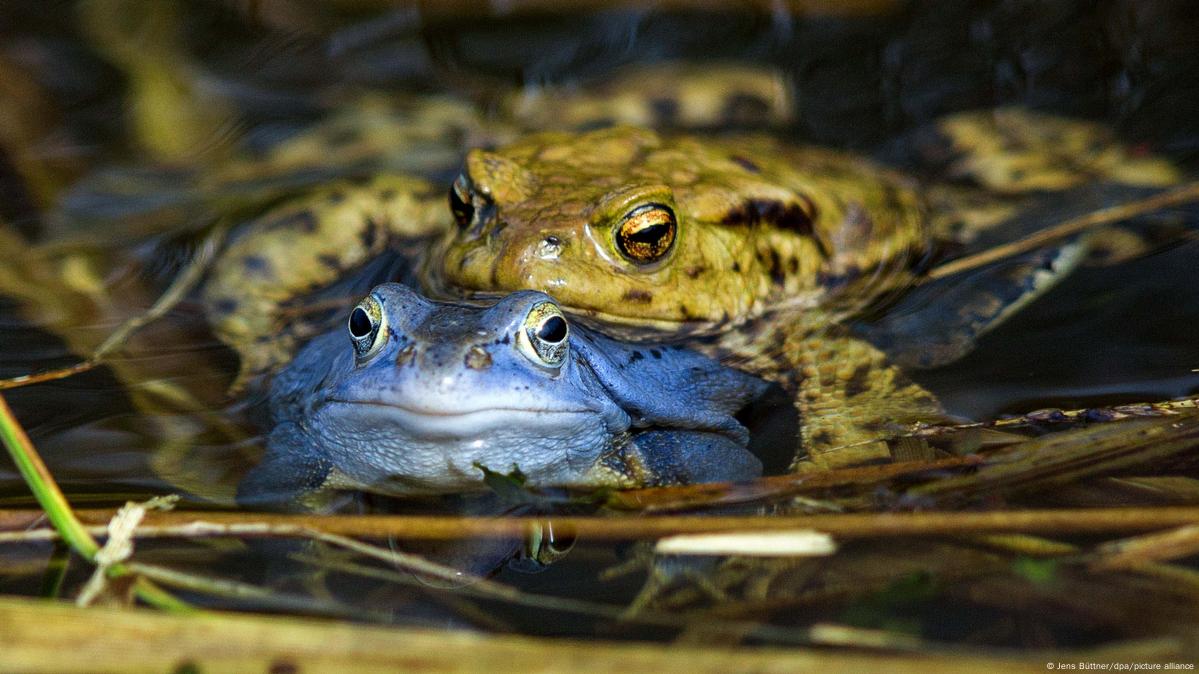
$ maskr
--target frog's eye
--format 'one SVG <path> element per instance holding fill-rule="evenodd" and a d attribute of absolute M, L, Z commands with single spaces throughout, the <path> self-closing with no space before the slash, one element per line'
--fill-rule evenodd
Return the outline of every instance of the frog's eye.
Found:
<path fill-rule="evenodd" d="M 673 210 L 667 206 L 655 203 L 642 205 L 628 213 L 615 229 L 615 239 L 618 250 L 627 259 L 638 264 L 648 264 L 662 259 L 671 249 L 676 238 L 677 221 Z"/>
<path fill-rule="evenodd" d="M 449 192 L 449 203 L 451 211 L 459 227 L 463 229 L 467 228 L 473 220 L 475 210 L 472 202 L 471 191 L 469 184 L 464 176 L 459 176 L 452 185 Z"/>
<path fill-rule="evenodd" d="M 350 313 L 347 323 L 348 331 L 357 357 L 361 360 L 373 356 L 386 341 L 385 320 L 381 305 L 377 299 L 372 296 L 368 296 L 357 305 Z"/>
<path fill-rule="evenodd" d="M 521 339 L 518 339 L 518 345 L 525 356 L 537 364 L 549 367 L 559 367 L 565 360 L 569 343 L 569 326 L 563 314 L 556 304 L 546 301 L 534 305 L 527 314 L 523 322 Z"/>

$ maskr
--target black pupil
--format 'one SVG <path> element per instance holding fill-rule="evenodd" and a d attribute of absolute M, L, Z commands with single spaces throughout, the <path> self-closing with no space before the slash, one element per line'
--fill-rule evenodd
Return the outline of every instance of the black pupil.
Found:
<path fill-rule="evenodd" d="M 564 319 L 557 316 L 553 316 L 548 319 L 538 328 L 537 335 L 541 340 L 551 343 L 557 343 L 565 339 L 567 332 L 567 325 Z"/>
<path fill-rule="evenodd" d="M 365 310 L 360 307 L 356 307 L 352 312 L 349 321 L 349 328 L 351 336 L 356 339 L 361 339 L 369 336 L 372 330 L 372 325 L 369 316 Z"/>
<path fill-rule="evenodd" d="M 643 228 L 631 234 L 627 235 L 627 239 L 632 242 L 647 244 L 655 244 L 663 238 L 669 233 L 670 225 L 660 223 Z"/>
<path fill-rule="evenodd" d="M 449 194 L 449 202 L 451 211 L 460 227 L 466 227 L 472 221 L 474 209 L 471 204 L 463 200 L 458 191 L 455 187 L 451 187 Z"/>

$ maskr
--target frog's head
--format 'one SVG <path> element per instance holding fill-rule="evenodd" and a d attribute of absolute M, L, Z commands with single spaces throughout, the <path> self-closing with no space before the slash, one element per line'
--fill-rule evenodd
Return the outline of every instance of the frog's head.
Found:
<path fill-rule="evenodd" d="M 555 301 L 540 292 L 518 292 L 487 308 L 434 303 L 395 283 L 378 286 L 350 312 L 344 334 L 335 336 L 338 362 L 328 369 L 327 380 L 317 384 L 309 425 L 321 446 L 340 455 L 334 461 L 368 484 L 392 478 L 403 491 L 435 491 L 480 484 L 476 462 L 500 472 L 516 465 L 537 482 L 568 484 L 591 465 L 607 439 L 629 427 L 629 417 L 588 379 L 571 347 L 571 328 Z M 317 358 L 329 358 L 328 348 L 316 347 Z"/>
<path fill-rule="evenodd" d="M 815 182 L 807 190 L 802 175 L 779 180 L 783 162 L 767 151 L 755 157 L 756 140 L 741 145 L 683 137 L 665 138 L 644 129 L 619 127 L 579 134 L 545 133 L 534 135 L 495 151 L 472 150 L 448 197 L 459 229 L 438 271 L 452 285 L 470 292 L 497 292 L 533 287 L 551 293 L 572 311 L 619 323 L 717 322 L 746 315 L 768 298 L 796 294 L 813 287 L 828 258 L 826 232 L 844 219 L 844 204 L 824 201 Z"/>

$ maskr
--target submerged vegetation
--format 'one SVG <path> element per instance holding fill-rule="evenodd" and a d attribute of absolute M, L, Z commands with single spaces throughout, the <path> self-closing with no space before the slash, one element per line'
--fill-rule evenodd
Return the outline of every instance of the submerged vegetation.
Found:
<path fill-rule="evenodd" d="M 1192 663 L 1199 650 L 1199 184 L 1195 165 L 1197 64 L 1179 3 L 790 3 L 789 9 L 516 6 L 512 14 L 457 3 L 453 10 L 391 2 L 88 0 L 55 4 L 53 13 L 25 1 L 0 6 L 0 436 L 12 464 L 0 463 L 0 670 L 334 671 L 362 669 L 1045 669 L 1045 662 Z M 327 325 L 343 323 L 375 277 L 418 283 L 404 262 L 435 251 L 437 218 L 481 228 L 481 213 L 512 198 L 503 186 L 479 196 L 483 179 L 512 178 L 514 159 L 494 153 L 464 186 L 456 177 L 466 148 L 499 146 L 541 130 L 601 126 L 620 121 L 725 141 L 735 130 L 865 157 L 911 172 L 954 233 L 897 272 L 883 263 L 868 275 L 843 260 L 838 312 L 825 340 L 871 340 L 937 397 L 946 413 L 859 427 L 819 453 L 819 469 L 794 470 L 794 439 L 819 411 L 780 377 L 760 405 L 740 412 L 765 476 L 739 482 L 571 487 L 538 485 L 520 466 L 479 464 L 476 493 L 404 497 L 340 493 L 316 512 L 265 513 L 236 505 L 238 480 L 262 457 L 271 391 L 260 383 Z M 1024 154 L 982 170 L 957 155 L 928 158 L 933 123 L 949 113 L 1033 108 L 1046 118 L 1087 118 L 1089 145 L 1017 149 Z M 676 212 L 655 201 L 616 247 L 652 266 L 674 245 Z M 337 218 L 356 189 L 415 194 L 401 223 L 373 222 L 371 239 Z M 822 201 L 803 212 L 753 200 L 735 214 L 740 227 L 816 228 L 817 214 L 837 208 Z M 815 321 L 812 298 L 776 255 L 763 283 L 791 294 L 777 309 Z M 783 342 L 738 352 L 730 340 L 709 351 L 722 365 L 760 369 L 766 359 L 788 366 Z M 1043 280 L 1064 263 L 1057 253 L 1084 237 L 1095 245 L 1069 278 Z M 289 286 L 262 290 L 249 263 L 287 265 Z M 711 87 L 749 92 L 722 108 L 703 96 Z M 742 160 L 731 170 L 759 173 L 775 156 Z M 546 238 L 538 252 L 556 260 L 570 245 Z M 528 175 L 556 167 L 551 143 Z M 296 247 L 311 247 L 321 269 L 309 273 Z M 657 306 L 643 292 L 624 292 L 637 307 Z M 234 290 L 258 302 L 222 307 Z M 866 386 L 850 373 L 836 395 Z M 331 230 L 304 219 L 335 213 Z M 615 337 L 637 339 L 633 319 Z"/>

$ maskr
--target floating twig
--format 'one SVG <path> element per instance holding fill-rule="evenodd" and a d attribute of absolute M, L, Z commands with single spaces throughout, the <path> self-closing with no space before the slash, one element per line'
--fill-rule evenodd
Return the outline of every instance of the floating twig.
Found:
<path fill-rule="evenodd" d="M 84 361 L 62 368 L 48 370 L 26 375 L 22 375 L 0 380 L 0 391 L 46 382 L 59 380 L 71 377 L 91 370 L 98 366 L 98 362 L 90 361 Z"/>
<path fill-rule="evenodd" d="M 1199 554 L 1199 525 L 1189 525 L 1167 531 L 1107 543 L 1098 550 L 1099 558 L 1092 563 L 1092 568 L 1109 570 L 1132 569 L 1151 563 L 1182 558 Z"/>
<path fill-rule="evenodd" d="M 931 269 L 923 280 L 930 281 L 956 274 L 1037 249 L 1055 241 L 1066 238 L 1093 228 L 1114 223 L 1155 211 L 1192 202 L 1199 200 L 1199 182 L 1192 182 L 1168 191 L 1159 193 L 1146 198 L 1127 202 L 1100 209 L 1041 230 L 1012 242 L 995 246 L 975 254 L 956 259 Z"/>
<path fill-rule="evenodd" d="M 406 515 L 317 515 L 229 512 L 149 512 L 134 538 L 302 538 L 312 531 L 327 535 L 383 539 L 443 541 L 484 538 L 523 538 L 529 529 L 552 521 L 554 528 L 594 541 L 627 541 L 681 534 L 783 531 L 801 529 L 817 530 L 840 538 L 878 538 L 1006 533 L 1065 535 L 1149 532 L 1199 523 L 1199 506 L 1168 506 L 1107 509 L 1093 508 L 971 512 L 864 513 L 762 516 L 639 516 L 485 517 Z M 53 529 L 24 530 L 39 521 L 40 511 L 0 511 L 0 541 L 54 540 L 59 536 Z M 77 511 L 82 521 L 93 525 L 88 531 L 102 536 L 113 509 Z"/>
<path fill-rule="evenodd" d="M 195 256 L 183 269 L 151 307 L 143 313 L 126 320 L 96 348 L 86 360 L 69 366 L 4 379 L 0 379 L 0 391 L 67 378 L 90 370 L 101 365 L 108 356 L 122 347 L 132 335 L 146 325 L 162 317 L 177 305 L 200 282 L 223 242 L 228 227 L 222 224 L 214 227 L 206 236 Z"/>

